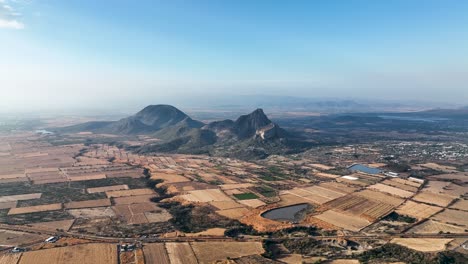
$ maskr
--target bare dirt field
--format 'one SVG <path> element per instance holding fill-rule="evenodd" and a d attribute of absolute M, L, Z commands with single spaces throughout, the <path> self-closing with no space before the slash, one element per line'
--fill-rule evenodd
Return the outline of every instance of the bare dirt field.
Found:
<path fill-rule="evenodd" d="M 436 213 L 442 210 L 444 208 L 429 205 L 412 201 L 408 200 L 403 204 L 399 207 L 398 207 L 396 211 L 398 214 L 410 216 L 419 219 L 419 220 L 427 218 Z"/>
<path fill-rule="evenodd" d="M 40 212 L 51 211 L 61 210 L 62 208 L 62 204 L 58 203 L 54 204 L 50 204 L 33 206 L 12 208 L 9 210 L 8 215 L 12 215 L 23 214 Z"/>
<path fill-rule="evenodd" d="M 150 189 L 144 188 L 140 189 L 123 190 L 111 191 L 106 192 L 106 194 L 108 198 L 119 197 L 134 196 L 145 195 L 154 194 L 154 191 Z"/>
<path fill-rule="evenodd" d="M 429 181 L 427 185 L 423 190 L 424 191 L 428 191 L 439 194 L 442 194 L 456 198 L 466 194 L 468 190 L 467 188 L 450 182 L 438 181 Z"/>
<path fill-rule="evenodd" d="M 129 224 L 139 224 L 151 222 L 161 222 L 169 220 L 171 216 L 166 210 L 158 207 L 152 203 L 136 203 L 138 204 L 121 205 L 117 205 L 112 207 L 115 212 L 117 216 L 121 217 Z"/>
<path fill-rule="evenodd" d="M 232 208 L 234 209 L 229 209 L 216 211 L 216 213 L 231 219 L 237 219 L 237 220 L 241 218 L 248 212 L 249 212 L 249 209 L 245 208 Z"/>
<path fill-rule="evenodd" d="M 41 193 L 34 193 L 30 194 L 23 194 L 19 195 L 1 196 L 0 198 L 0 202 L 7 202 L 24 200 L 37 199 L 38 199 L 41 197 Z"/>
<path fill-rule="evenodd" d="M 83 181 L 92 180 L 105 179 L 106 177 L 106 175 L 104 174 L 87 174 L 85 175 L 81 175 L 70 177 L 69 178 L 70 181 Z"/>
<path fill-rule="evenodd" d="M 428 234 L 438 234 L 439 232 L 448 233 L 446 232 L 455 233 L 464 233 L 465 231 L 465 227 L 461 227 L 448 224 L 439 222 L 437 221 L 430 220 L 423 222 L 423 223 L 412 228 L 408 231 L 409 233 Z"/>
<path fill-rule="evenodd" d="M 114 244 L 83 244 L 74 246 L 55 248 L 25 252 L 21 258 L 19 264 L 57 264 L 61 263 L 74 264 L 110 264 L 118 262 L 117 254 L 117 246 Z"/>
<path fill-rule="evenodd" d="M 430 179 L 439 180 L 455 180 L 459 181 L 463 183 L 468 183 L 468 172 L 460 172 L 458 173 L 442 174 L 429 176 L 428 178 Z"/>
<path fill-rule="evenodd" d="M 155 194 L 145 195 L 132 196 L 120 197 L 113 198 L 115 204 L 117 205 L 126 204 L 143 203 L 150 202 L 150 199 L 157 196 L 156 192 Z"/>
<path fill-rule="evenodd" d="M 74 223 L 74 219 L 71 219 L 69 220 L 54 221 L 48 222 L 42 222 L 38 223 L 30 224 L 29 225 L 35 228 L 37 228 L 43 230 L 51 231 L 55 231 L 58 229 L 65 230 L 63 231 L 68 231 L 73 224 Z"/>
<path fill-rule="evenodd" d="M 427 252 L 432 252 L 441 251 L 446 249 L 446 245 L 453 239 L 446 239 L 424 238 L 395 238 L 390 241 L 390 242 L 404 246 L 418 251 Z"/>
<path fill-rule="evenodd" d="M 97 218 L 112 217 L 116 216 L 113 210 L 109 207 L 97 207 L 99 208 L 95 208 L 75 209 L 71 209 L 67 210 L 68 212 L 76 218 L 88 218 L 92 219 Z"/>
<path fill-rule="evenodd" d="M 431 218 L 438 221 L 461 226 L 468 227 L 468 213 L 467 211 L 463 211 L 450 209 L 445 209 L 445 210 L 437 214 Z"/>
<path fill-rule="evenodd" d="M 89 188 L 87 190 L 88 193 L 96 193 L 112 191 L 123 190 L 127 190 L 130 188 L 126 185 L 115 185 L 111 186 L 105 186 L 101 187 Z"/>
<path fill-rule="evenodd" d="M 76 209 L 85 208 L 102 207 L 111 206 L 111 203 L 109 199 L 99 199 L 95 200 L 80 201 L 65 203 L 64 206 L 67 209 Z"/>
<path fill-rule="evenodd" d="M 362 196 L 357 193 L 355 193 L 339 198 L 325 204 L 324 204 L 323 208 L 327 208 L 332 209 L 336 211 L 342 211 L 346 214 L 351 215 L 365 219 L 369 221 L 374 221 L 387 214 L 391 212 L 396 206 L 389 203 L 384 202 L 383 203 L 384 199 L 379 199 L 383 197 L 378 197 L 375 200 L 373 197 L 366 194 L 367 197 Z"/>
<path fill-rule="evenodd" d="M 0 245 L 14 246 L 35 242 L 42 241 L 48 237 L 46 236 L 33 234 L 16 231 L 2 230 L 0 230 Z"/>
<path fill-rule="evenodd" d="M 395 187 L 399 189 L 415 193 L 416 192 L 418 191 L 418 187 L 417 187 L 399 182 L 394 179 L 387 179 L 382 182 L 383 184 Z"/>
<path fill-rule="evenodd" d="M 335 226 L 342 228 L 346 230 L 354 231 L 356 232 L 371 224 L 371 222 L 359 217 L 345 214 L 343 213 L 332 210 L 329 210 L 321 214 L 314 216 L 316 218 L 329 223 Z"/>
<path fill-rule="evenodd" d="M 234 201 L 212 201 L 214 202 L 209 202 L 209 204 L 221 210 L 231 209 L 236 208 L 240 208 L 244 207 L 244 206 Z"/>
<path fill-rule="evenodd" d="M 263 245 L 259 242 L 194 242 L 190 244 L 200 264 L 205 264 L 212 263 L 218 260 L 225 260 L 229 258 L 236 258 L 244 256 L 260 254 L 264 253 Z"/>
<path fill-rule="evenodd" d="M 238 183 L 234 184 L 228 184 L 220 185 L 221 189 L 225 190 L 236 189 L 251 188 L 249 187 L 255 186 L 251 183 Z"/>
<path fill-rule="evenodd" d="M 291 190 L 283 191 L 280 194 L 284 201 L 284 195 L 288 194 L 296 196 L 301 198 L 306 202 L 316 204 L 323 204 L 332 200 L 346 195 L 354 190 L 354 188 L 348 188 L 347 185 L 338 183 L 333 184 L 325 183 L 327 184 L 322 184 L 314 186 L 301 188 L 296 188 Z"/>
<path fill-rule="evenodd" d="M 407 198 L 411 197 L 414 193 L 409 191 L 403 190 L 399 188 L 383 184 L 379 183 L 366 187 L 370 189 L 375 189 L 375 190 L 393 195 L 395 195 L 403 198 Z"/>
<path fill-rule="evenodd" d="M 160 179 L 164 181 L 164 183 L 173 183 L 182 182 L 186 182 L 190 181 L 189 179 L 183 176 L 176 174 L 158 173 L 153 173 L 152 171 L 151 175 L 151 179 Z"/>
<path fill-rule="evenodd" d="M 445 207 L 452 202 L 453 199 L 454 198 L 443 194 L 439 194 L 428 191 L 422 191 L 414 196 L 412 199 L 416 201 L 432 204 L 440 206 Z"/>
<path fill-rule="evenodd" d="M 0 209 L 4 209 L 15 208 L 17 204 L 17 201 L 10 201 L 8 202 L 0 202 Z"/>
<path fill-rule="evenodd" d="M 222 190 L 216 189 L 208 189 L 206 190 L 201 190 L 189 191 L 188 194 L 182 195 L 180 197 L 188 201 L 193 202 L 203 202 L 224 201 L 231 201 L 233 200 L 221 191 Z"/>
<path fill-rule="evenodd" d="M 197 264 L 198 262 L 194 253 L 189 243 L 166 243 L 166 249 L 168 253 L 170 261 L 171 264 Z"/>
<path fill-rule="evenodd" d="M 461 210 L 468 211 L 468 200 L 462 199 L 459 200 L 452 205 L 451 204 L 450 208 L 457 209 Z"/>
<path fill-rule="evenodd" d="M 169 257 L 164 244 L 162 243 L 153 243 L 149 244 L 145 244 L 143 248 L 144 256 L 146 264 L 147 263 L 148 263 L 171 264 L 169 258 Z"/>
<path fill-rule="evenodd" d="M 23 253 L 0 253 L 0 264 L 17 264 L 22 254 Z"/>
<path fill-rule="evenodd" d="M 258 199 L 250 199 L 248 200 L 239 200 L 239 203 L 243 204 L 250 207 L 255 208 L 265 205 L 266 203 Z"/>

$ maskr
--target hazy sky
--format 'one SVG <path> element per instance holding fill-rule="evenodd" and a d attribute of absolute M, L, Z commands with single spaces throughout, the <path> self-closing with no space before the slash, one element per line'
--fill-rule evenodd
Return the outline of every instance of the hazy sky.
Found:
<path fill-rule="evenodd" d="M 468 101 L 468 1 L 432 0 L 353 1 L 349 0 L 282 1 L 236 0 L 191 1 L 47 0 L 0 0 L 0 109 L 9 109 L 107 106 L 125 103 L 160 103 L 168 98 L 212 94 L 265 94 L 316 97 L 327 97 L 430 100 L 463 103 Z"/>

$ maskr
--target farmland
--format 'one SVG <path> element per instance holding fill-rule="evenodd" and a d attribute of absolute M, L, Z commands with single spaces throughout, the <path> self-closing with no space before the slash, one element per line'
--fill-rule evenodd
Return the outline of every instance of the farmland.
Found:
<path fill-rule="evenodd" d="M 117 263 L 117 246 L 112 244 L 84 244 L 73 246 L 56 248 L 33 251 L 23 253 L 21 258 L 19 264 L 44 264 L 53 263 L 88 264 L 98 264 Z"/>
<path fill-rule="evenodd" d="M 375 175 L 348 171 L 348 167 L 356 163 L 369 164 L 384 171 L 390 166 L 373 147 L 356 145 L 352 148 L 328 146 L 318 148 L 316 153 L 271 156 L 263 160 L 242 160 L 212 156 L 184 154 L 140 154 L 120 145 L 93 142 L 87 144 L 75 143 L 54 145 L 36 135 L 29 134 L 26 141 L 21 135 L 13 140 L 8 138 L 4 153 L 0 151 L 0 211 L 0 223 L 33 229 L 43 235 L 24 232 L 2 230 L 0 237 L 2 246 L 31 245 L 26 252 L 10 256 L 0 254 L 5 259 L 18 257 L 21 264 L 46 254 L 59 261 L 80 258 L 86 253 L 98 263 L 116 262 L 119 254 L 122 262 L 132 262 L 137 255 L 148 263 L 209 263 L 226 260 L 238 263 L 259 262 L 260 254 L 274 255 L 266 244 L 269 236 L 275 238 L 279 249 L 283 250 L 283 242 L 311 236 L 323 242 L 303 245 L 315 256 L 325 257 L 328 252 L 340 252 L 342 258 L 391 242 L 421 251 L 430 252 L 446 250 L 446 242 L 456 235 L 462 240 L 467 231 L 466 188 L 462 172 L 455 171 L 434 175 L 429 173 L 417 178 L 417 173 L 449 167 L 422 166 L 425 162 L 411 164 L 414 171 L 403 172 L 397 177 L 381 173 Z M 117 244 L 103 244 L 91 239 L 82 245 L 74 245 L 73 236 L 98 237 L 135 242 L 138 248 L 133 252 L 117 253 Z M 265 212 L 277 208 L 305 203 L 309 205 L 293 220 L 273 220 L 262 217 Z M 284 253 L 278 259 L 294 261 L 312 260 L 300 252 Z M 56 244 L 44 244 L 42 240 L 55 233 L 65 236 Z M 136 136 L 128 141 L 135 145 L 141 137 Z M 423 235 L 434 236 L 434 241 L 419 237 Z M 91 135 L 81 134 L 72 137 L 83 139 Z M 461 250 L 461 246 L 453 242 L 449 246 Z M 447 165 L 443 164 L 459 169 L 463 164 Z M 111 252 L 97 256 L 95 251 Z M 354 155 L 353 148 L 357 147 L 358 158 Z"/>

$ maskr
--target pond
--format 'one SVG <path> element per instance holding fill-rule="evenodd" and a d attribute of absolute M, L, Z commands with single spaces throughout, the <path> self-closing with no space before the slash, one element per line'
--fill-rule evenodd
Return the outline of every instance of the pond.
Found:
<path fill-rule="evenodd" d="M 363 172 L 369 174 L 377 174 L 382 172 L 382 170 L 375 168 L 368 167 L 361 164 L 355 164 L 348 168 L 351 171 L 356 171 Z"/>
<path fill-rule="evenodd" d="M 298 222 L 299 221 L 305 216 L 302 212 L 304 212 L 310 205 L 305 203 L 303 204 L 299 204 L 283 207 L 277 208 L 267 211 L 261 215 L 262 217 L 273 220 L 282 221 Z"/>

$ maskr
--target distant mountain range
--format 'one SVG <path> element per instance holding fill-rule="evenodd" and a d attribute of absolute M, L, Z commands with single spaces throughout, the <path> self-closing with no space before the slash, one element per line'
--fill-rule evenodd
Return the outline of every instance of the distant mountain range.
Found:
<path fill-rule="evenodd" d="M 295 151 L 300 143 L 266 116 L 262 109 L 257 109 L 249 114 L 241 116 L 235 120 L 227 120 L 212 122 L 207 124 L 193 119 L 183 112 L 172 105 L 149 105 L 134 115 L 117 121 L 95 122 L 90 122 L 62 128 L 54 129 L 54 131 L 64 133 L 73 133 L 87 131 L 95 133 L 126 135 L 148 135 L 160 139 L 157 143 L 148 144 L 134 150 L 139 153 L 160 152 L 206 153 L 225 156 L 248 157 L 263 157 L 273 154 Z"/>

